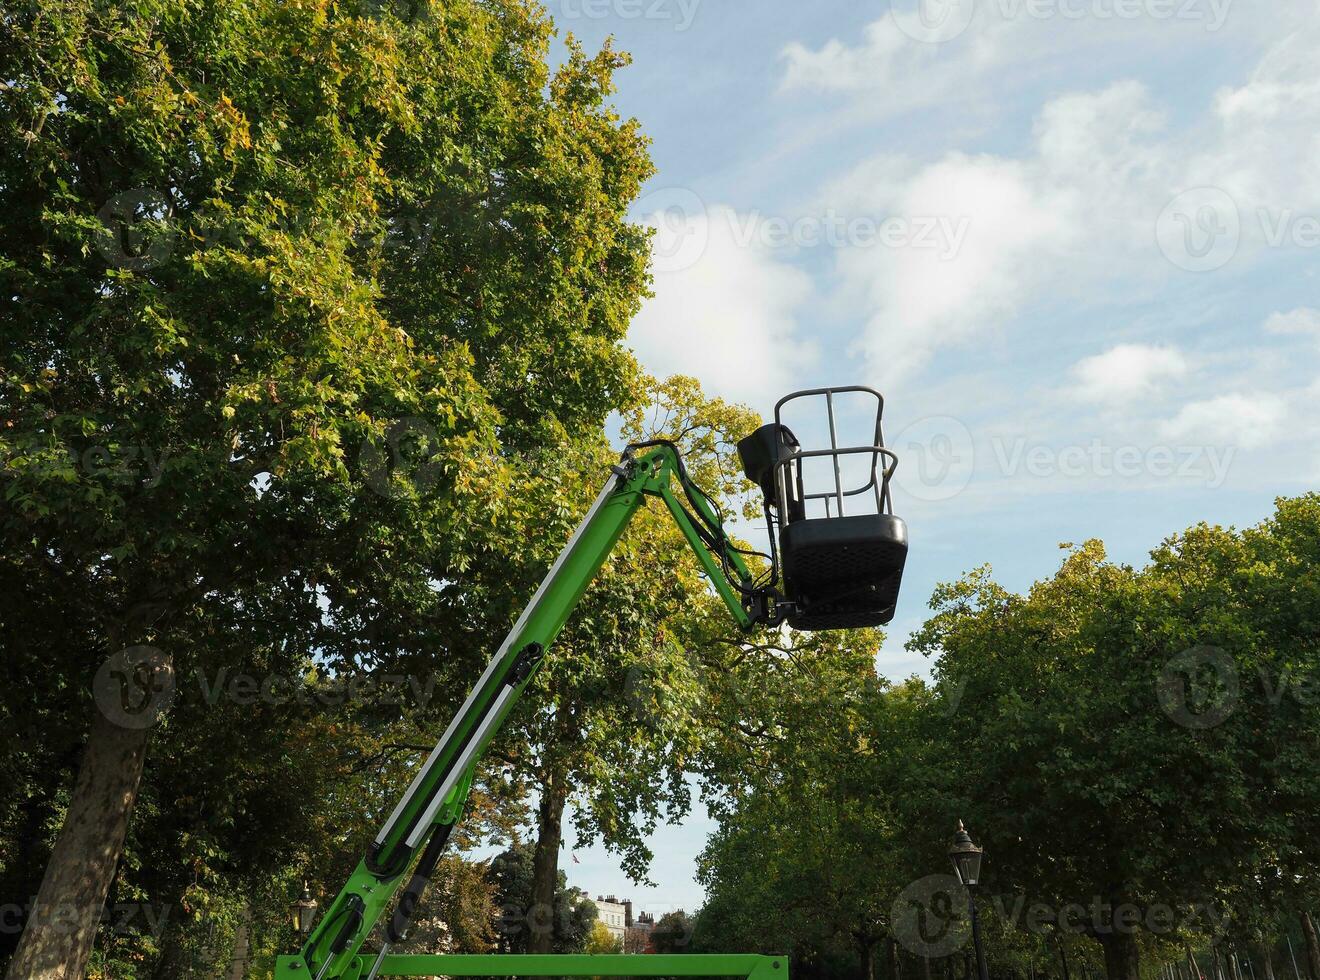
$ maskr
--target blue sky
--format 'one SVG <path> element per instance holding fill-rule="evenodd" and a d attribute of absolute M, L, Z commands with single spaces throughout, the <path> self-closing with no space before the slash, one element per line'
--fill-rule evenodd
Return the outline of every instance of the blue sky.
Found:
<path fill-rule="evenodd" d="M 950 0 L 796 3 L 785 0 L 549 0 L 557 24 L 593 49 L 611 34 L 636 62 L 620 75 L 616 105 L 649 133 L 658 170 L 635 214 L 656 227 L 656 296 L 634 323 L 629 341 L 654 373 L 686 373 L 768 415 L 780 394 L 819 384 L 867 383 L 884 391 L 889 442 L 903 457 L 894 502 L 910 527 L 912 549 L 901 608 L 876 663 L 891 678 L 928 671 L 902 644 L 922 619 L 933 585 L 988 562 L 1005 585 L 1020 589 L 1057 568 L 1060 543 L 1102 537 L 1114 557 L 1138 564 L 1164 536 L 1198 521 L 1242 525 L 1265 518 L 1275 496 L 1314 488 L 1319 475 L 1320 311 L 1315 262 L 1320 242 L 1320 13 L 1314 0 Z M 701 814 L 656 835 L 655 890 L 631 887 L 608 854 L 594 847 L 563 858 L 571 880 L 593 892 L 623 893 L 660 910 L 701 905 L 691 863 L 712 826 Z"/>

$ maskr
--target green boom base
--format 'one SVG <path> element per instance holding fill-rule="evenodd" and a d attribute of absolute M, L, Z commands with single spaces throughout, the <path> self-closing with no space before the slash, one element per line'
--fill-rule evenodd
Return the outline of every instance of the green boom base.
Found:
<path fill-rule="evenodd" d="M 745 954 L 694 954 L 656 955 L 639 954 L 635 955 L 389 955 L 384 960 L 379 977 L 737 977 L 749 980 L 786 980 L 789 972 L 786 957 Z M 298 957 L 280 957 L 274 980 L 311 980 L 306 964 Z M 374 957 L 358 956 L 355 965 L 342 975 L 345 980 L 356 980 L 366 974 Z"/>

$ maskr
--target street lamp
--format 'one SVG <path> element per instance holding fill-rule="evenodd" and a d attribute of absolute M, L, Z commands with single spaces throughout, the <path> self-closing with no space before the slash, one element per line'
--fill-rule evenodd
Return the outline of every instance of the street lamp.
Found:
<path fill-rule="evenodd" d="M 959 881 L 968 889 L 969 903 L 969 912 L 977 961 L 979 980 L 988 980 L 988 974 L 981 937 L 973 889 L 979 882 L 983 851 L 973 843 L 961 820 L 948 852 Z"/>
<path fill-rule="evenodd" d="M 306 935 L 310 933 L 314 922 L 318 904 L 311 895 L 305 880 L 303 889 L 297 901 L 291 906 L 291 910 L 294 926 L 301 935 Z"/>

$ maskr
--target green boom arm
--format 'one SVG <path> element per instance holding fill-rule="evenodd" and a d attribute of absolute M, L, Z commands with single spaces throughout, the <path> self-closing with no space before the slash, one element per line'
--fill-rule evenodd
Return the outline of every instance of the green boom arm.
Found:
<path fill-rule="evenodd" d="M 362 966 L 358 951 L 386 911 L 410 868 L 414 869 L 384 930 L 385 942 L 365 977 L 374 979 L 391 948 L 403 938 L 420 897 L 466 801 L 476 764 L 538 669 L 544 655 L 647 496 L 663 500 L 737 624 L 748 630 L 761 616 L 751 572 L 728 540 L 708 499 L 688 482 L 678 451 L 669 443 L 654 443 L 639 457 L 626 454 L 449 726 L 376 837 L 369 850 L 305 944 L 286 974 L 319 980 L 358 980 Z M 696 513 L 695 518 L 675 491 L 675 486 Z"/>

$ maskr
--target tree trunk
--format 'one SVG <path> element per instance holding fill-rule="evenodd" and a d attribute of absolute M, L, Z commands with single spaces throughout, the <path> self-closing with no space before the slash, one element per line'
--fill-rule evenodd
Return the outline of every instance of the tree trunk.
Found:
<path fill-rule="evenodd" d="M 1265 976 L 1265 980 L 1276 980 L 1276 976 L 1272 960 L 1273 950 L 1271 943 L 1263 942 L 1259 946 L 1259 952 L 1263 965 L 1263 972 Z"/>
<path fill-rule="evenodd" d="M 18 828 L 13 844 L 13 852 L 25 859 L 6 868 L 0 879 L 0 888 L 22 904 L 37 892 L 48 846 L 47 826 L 55 812 L 52 796 L 65 782 L 66 776 L 55 754 L 36 753 L 24 782 L 31 788 L 20 793 Z M 0 962 L 6 962 L 16 949 L 20 936 L 19 931 L 11 929 L 7 927 L 0 930 Z M 76 755 L 70 764 L 77 764 Z"/>
<path fill-rule="evenodd" d="M 1303 911 L 1300 917 L 1307 950 L 1307 961 L 1312 980 L 1320 980 L 1320 942 L 1314 922 L 1309 912 Z"/>
<path fill-rule="evenodd" d="M 875 942 L 858 939 L 861 963 L 861 974 L 862 980 L 875 980 Z"/>
<path fill-rule="evenodd" d="M 898 949 L 896 941 L 892 938 L 885 939 L 885 952 L 887 971 L 887 980 L 899 980 L 899 972 Z"/>
<path fill-rule="evenodd" d="M 120 727 L 97 710 L 65 818 L 47 865 L 34 906 L 6 975 L 9 980 L 82 980 L 122 848 L 142 774 L 148 731 L 143 727 Z"/>
<path fill-rule="evenodd" d="M 562 821 L 567 799 L 567 787 L 564 780 L 552 775 L 543 786 L 538 811 L 538 834 L 533 862 L 532 907 L 528 912 L 528 952 L 533 953 L 553 953 L 556 920 L 555 897 L 558 881 L 558 857 L 562 842 Z"/>
<path fill-rule="evenodd" d="M 1097 936 L 1103 948 L 1107 980 L 1140 980 L 1139 967 L 1139 951 L 1135 936 L 1127 931 L 1113 928 Z"/>
<path fill-rule="evenodd" d="M 252 914 L 250 906 L 245 905 L 236 930 L 229 971 L 229 980 L 244 980 L 247 975 L 251 953 L 249 936 Z"/>

